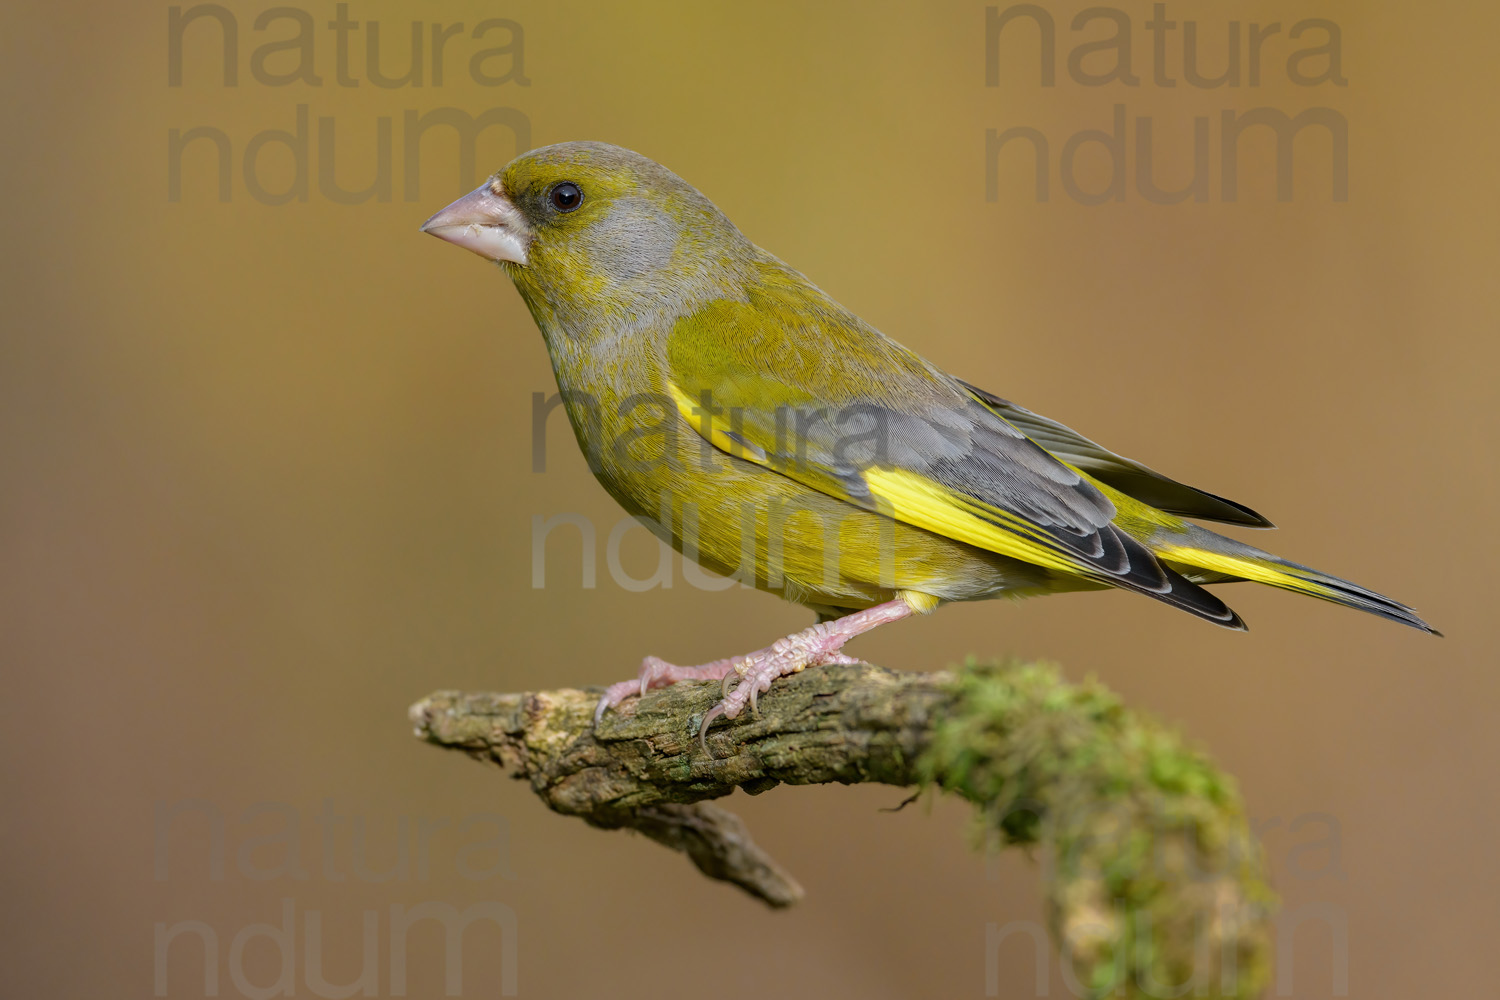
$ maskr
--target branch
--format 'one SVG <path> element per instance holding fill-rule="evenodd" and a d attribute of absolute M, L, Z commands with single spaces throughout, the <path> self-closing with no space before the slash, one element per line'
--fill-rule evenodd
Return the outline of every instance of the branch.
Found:
<path fill-rule="evenodd" d="M 710 803 L 738 788 L 757 795 L 777 785 L 868 782 L 949 789 L 978 805 L 987 843 L 1042 845 L 1049 923 L 1066 960 L 1094 996 L 1125 985 L 1128 994 L 1158 994 L 1192 980 L 1198 995 L 1254 996 L 1267 980 L 1270 896 L 1261 879 L 1261 860 L 1231 781 L 1168 729 L 1123 707 L 1116 697 L 1095 683 L 1067 685 L 1050 666 L 969 666 L 956 673 L 908 674 L 864 664 L 815 668 L 784 679 L 760 700 L 760 716 L 716 724 L 707 737 L 716 759 L 705 758 L 696 738 L 702 716 L 719 698 L 718 684 L 679 684 L 631 701 L 592 725 L 597 693 L 570 689 L 516 694 L 437 692 L 411 707 L 419 738 L 494 763 L 529 786 L 551 809 L 605 829 L 630 828 L 688 855 L 706 875 L 731 882 L 775 907 L 788 906 L 803 896 L 802 888 L 751 839 L 738 818 Z"/>

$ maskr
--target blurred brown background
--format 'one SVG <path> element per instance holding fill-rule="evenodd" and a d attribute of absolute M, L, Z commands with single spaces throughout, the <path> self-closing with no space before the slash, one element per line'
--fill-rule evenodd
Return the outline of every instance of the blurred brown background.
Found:
<path fill-rule="evenodd" d="M 404 707 L 435 687 L 519 689 L 616 681 L 650 651 L 684 663 L 747 650 L 809 621 L 806 612 L 757 593 L 675 587 L 634 593 L 611 580 L 603 549 L 620 513 L 591 478 L 561 422 L 552 427 L 545 475 L 531 472 L 531 393 L 555 388 L 539 335 L 501 273 L 416 231 L 424 217 L 470 186 L 451 130 L 422 139 L 415 198 L 406 198 L 405 112 L 513 108 L 533 144 L 592 137 L 639 149 L 700 186 L 743 230 L 878 326 L 964 378 L 1047 413 L 1175 476 L 1254 505 L 1284 527 L 1255 541 L 1409 601 L 1450 636 L 1442 641 L 1311 600 L 1244 585 L 1224 593 L 1254 629 L 1236 636 L 1125 593 L 955 607 L 859 641 L 854 651 L 895 668 L 935 669 L 972 653 L 1049 657 L 1179 725 L 1239 778 L 1296 929 L 1292 995 L 1461 996 L 1488 981 L 1498 916 L 1494 618 L 1487 568 L 1495 559 L 1496 182 L 1494 7 L 1327 1 L 1168 5 L 1170 89 L 1153 81 L 1149 3 L 1126 3 L 1140 85 L 1083 86 L 1068 75 L 1068 52 L 1111 27 L 1068 28 L 1082 4 L 1057 4 L 1057 85 L 1040 86 L 1035 28 L 1020 21 L 1001 36 L 996 87 L 985 86 L 985 4 L 635 5 L 434 2 L 423 6 L 423 86 L 374 87 L 364 60 L 374 20 L 388 77 L 405 72 L 413 11 L 397 3 L 352 5 L 347 86 L 338 85 L 334 3 L 308 5 L 319 85 L 258 82 L 252 53 L 298 30 L 287 17 L 255 30 L 262 6 L 234 3 L 239 82 L 224 87 L 218 25 L 205 17 L 186 28 L 181 86 L 169 86 L 168 6 L 11 4 L 0 40 L 6 95 L 3 411 L 4 913 L 0 966 L 13 996 L 151 996 L 157 925 L 194 921 L 214 932 L 221 997 L 274 984 L 281 957 L 268 939 L 235 937 L 294 908 L 297 995 L 309 995 L 307 925 L 321 922 L 321 974 L 337 985 L 359 977 L 363 920 L 375 920 L 376 993 L 391 996 L 389 906 L 498 902 L 515 913 L 514 959 L 482 923 L 464 937 L 464 995 L 496 996 L 509 970 L 522 997 L 671 996 L 984 997 L 986 924 L 1041 920 L 1036 866 L 1019 855 L 988 861 L 969 847 L 969 809 L 949 800 L 888 815 L 896 789 L 786 789 L 729 802 L 810 891 L 799 909 L 774 915 L 654 845 L 556 817 L 497 773 L 412 741 Z M 1137 193 L 1132 131 L 1125 200 L 1085 207 L 1060 186 L 1057 159 L 1069 135 L 1110 126 L 1115 103 L 1154 122 L 1158 184 L 1186 183 L 1193 116 L 1210 118 L 1210 199 L 1168 207 Z M 1332 200 L 1328 133 L 1311 128 L 1298 139 L 1294 199 L 1279 203 L 1270 134 L 1245 139 L 1238 201 L 1221 197 L 1220 112 L 1331 107 L 1348 121 L 1348 201 Z M 299 104 L 309 108 L 309 197 L 271 206 L 247 191 L 243 155 L 258 132 L 295 129 Z M 1223 70 L 1230 20 L 1282 26 L 1263 46 L 1261 85 L 1203 89 L 1182 82 L 1182 21 L 1196 20 L 1205 74 Z M 531 586 L 531 517 L 570 511 L 597 524 L 598 587 L 583 589 L 576 533 L 552 536 L 545 589 Z M 391 198 L 339 205 L 320 190 L 317 119 L 333 119 L 338 183 L 356 191 L 374 179 L 380 118 L 391 119 Z M 1039 204 L 1023 146 L 1001 156 L 995 202 L 986 201 L 985 129 L 1035 126 L 1051 143 L 1051 198 Z M 1346 86 L 1290 82 L 1285 59 L 1327 36 L 1286 32 L 1305 17 L 1337 23 Z M 220 203 L 212 140 L 186 148 L 178 200 L 169 198 L 169 131 L 218 128 L 232 145 L 230 200 Z M 425 926 L 410 935 L 408 993 L 442 996 L 442 935 Z M 190 931 L 167 952 L 167 996 L 202 996 L 204 946 Z M 1037 994 L 1026 941 L 999 950 L 1002 996 Z M 483 62 L 496 86 L 476 82 L 468 59 L 516 40 L 509 26 L 468 37 L 484 18 L 508 18 L 525 31 L 519 50 Z M 517 135 L 497 126 L 478 139 L 480 176 L 517 153 Z M 268 144 L 256 175 L 273 192 L 293 180 L 289 154 Z M 466 25 L 448 40 L 442 85 L 431 77 L 431 23 Z M 1080 184 L 1103 188 L 1107 167 L 1098 147 L 1079 153 Z M 656 550 L 633 530 L 624 566 L 645 577 Z M 410 868 L 382 882 L 355 870 L 396 865 L 404 823 Z M 225 822 L 222 877 L 212 869 L 212 814 Z M 297 55 L 281 51 L 262 70 L 288 73 Z"/>

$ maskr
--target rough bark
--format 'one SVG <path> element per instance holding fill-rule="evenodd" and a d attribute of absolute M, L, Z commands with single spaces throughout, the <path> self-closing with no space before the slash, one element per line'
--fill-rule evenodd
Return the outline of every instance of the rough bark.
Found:
<path fill-rule="evenodd" d="M 774 907 L 790 906 L 804 894 L 793 878 L 752 841 L 740 819 L 710 802 L 740 788 L 757 795 L 781 784 L 872 782 L 947 789 L 976 803 L 990 842 L 1042 845 L 1048 912 L 1055 938 L 1086 991 L 1101 996 L 1123 986 L 1127 995 L 1168 995 L 1190 981 L 1198 995 L 1253 996 L 1267 979 L 1270 899 L 1232 782 L 1169 730 L 1126 708 L 1098 684 L 1068 685 L 1050 666 L 969 666 L 960 671 L 911 675 L 863 664 L 811 669 L 780 681 L 760 701 L 760 715 L 715 723 L 707 738 L 713 757 L 705 757 L 697 739 L 701 718 L 719 697 L 717 684 L 681 684 L 634 699 L 592 724 L 597 693 L 571 689 L 516 694 L 435 692 L 409 710 L 419 738 L 494 763 L 529 786 L 552 809 L 602 828 L 631 828 L 690 857 L 704 874 L 731 882 Z"/>

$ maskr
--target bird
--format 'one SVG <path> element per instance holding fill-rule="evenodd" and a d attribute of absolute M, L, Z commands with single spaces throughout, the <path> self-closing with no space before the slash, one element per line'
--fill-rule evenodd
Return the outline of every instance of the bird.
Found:
<path fill-rule="evenodd" d="M 1118 588 L 1150 598 L 1227 629 L 1245 630 L 1244 621 L 1204 585 L 1247 580 L 1329 601 L 1437 635 L 1411 608 L 1362 586 L 1281 558 L 1198 525 L 1196 520 L 1267 529 L 1272 522 L 1245 505 L 1184 484 L 1112 451 L 1064 425 L 951 375 L 873 327 L 746 236 L 702 193 L 665 167 L 638 153 L 602 142 L 554 144 L 524 152 L 474 190 L 433 215 L 420 229 L 499 265 L 510 278 L 543 336 L 568 419 L 598 481 L 620 505 L 688 559 L 815 611 L 817 623 L 753 652 L 686 667 L 647 655 L 636 677 L 605 688 L 594 718 L 651 689 L 689 680 L 720 681 L 722 696 L 701 721 L 700 743 L 719 716 L 734 720 L 779 678 L 817 665 L 858 662 L 842 651 L 855 636 L 952 602 Z"/>

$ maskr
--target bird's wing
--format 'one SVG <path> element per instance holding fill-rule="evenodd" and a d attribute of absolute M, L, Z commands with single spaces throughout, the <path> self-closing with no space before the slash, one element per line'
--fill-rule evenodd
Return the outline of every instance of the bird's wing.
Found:
<path fill-rule="evenodd" d="M 1060 423 L 966 383 L 961 383 L 971 394 L 1054 456 L 1130 496 L 1165 512 L 1193 518 L 1260 528 L 1275 527 L 1264 516 L 1244 505 L 1173 480 L 1140 463 L 1116 454 Z"/>
<path fill-rule="evenodd" d="M 664 376 L 674 404 L 688 424 L 720 451 L 761 465 L 829 495 L 962 542 L 1068 574 L 1146 594 L 1219 624 L 1242 629 L 1243 623 L 1222 602 L 1163 564 L 1142 544 L 1111 523 L 1117 508 L 1087 477 L 1057 459 L 971 394 L 963 385 L 819 295 L 789 286 L 758 290 L 746 302 L 718 300 L 679 319 L 668 337 Z"/>

